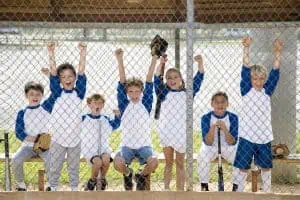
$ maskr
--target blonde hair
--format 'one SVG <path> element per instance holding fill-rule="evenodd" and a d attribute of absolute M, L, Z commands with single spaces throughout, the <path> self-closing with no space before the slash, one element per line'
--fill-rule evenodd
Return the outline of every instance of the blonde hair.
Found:
<path fill-rule="evenodd" d="M 142 92 L 144 89 L 144 85 L 143 81 L 142 81 L 139 79 L 134 77 L 129 79 L 125 82 L 125 87 L 127 92 L 128 90 L 128 88 L 133 86 L 141 89 Z"/>
<path fill-rule="evenodd" d="M 103 103 L 104 105 L 105 101 L 104 96 L 100 94 L 95 94 L 91 95 L 91 96 L 87 98 L 87 103 L 90 104 L 94 99 L 96 101 L 101 100 Z"/>
<path fill-rule="evenodd" d="M 175 68 L 171 68 L 167 70 L 166 75 L 166 79 L 168 79 L 168 75 L 173 72 L 178 73 L 178 74 L 180 77 L 182 81 L 182 84 L 180 88 L 178 89 L 183 89 L 184 91 L 185 87 L 185 82 L 184 81 L 181 73 L 180 70 L 179 70 Z"/>
<path fill-rule="evenodd" d="M 267 76 L 267 70 L 265 66 L 259 65 L 254 65 L 252 66 L 251 67 L 251 76 L 254 74 L 262 75 Z"/>

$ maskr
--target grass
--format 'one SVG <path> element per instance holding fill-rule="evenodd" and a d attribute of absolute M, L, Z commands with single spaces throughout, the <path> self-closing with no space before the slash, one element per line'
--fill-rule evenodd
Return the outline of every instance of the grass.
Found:
<path fill-rule="evenodd" d="M 39 169 L 43 168 L 43 163 L 25 163 L 24 168 L 25 178 L 25 182 L 28 184 L 36 185 L 38 180 L 37 174 Z M 107 175 L 108 182 L 114 185 L 121 185 L 123 181 L 122 175 L 115 171 L 112 164 Z M 117 152 L 120 144 L 121 136 L 121 132 L 117 131 L 113 132 L 110 138 L 110 143 L 112 148 L 114 152 Z M 80 183 L 85 182 L 89 177 L 91 172 L 89 166 L 85 163 L 80 163 Z M 163 183 L 163 172 L 164 164 L 160 163 L 156 171 L 152 174 L 151 178 L 152 182 L 159 182 Z M 9 136 L 10 153 L 15 153 L 19 147 L 21 143 L 15 136 L 12 131 Z M 152 141 L 153 147 L 156 153 L 162 153 L 162 148 L 159 143 L 158 133 L 154 132 L 152 134 Z M 201 144 L 200 133 L 198 132 L 193 133 L 194 139 L 194 147 L 193 145 L 194 152 L 198 152 L 200 148 Z M 64 164 L 60 182 L 62 184 L 66 184 L 69 182 L 66 164 Z M 230 181 L 232 168 L 230 165 L 225 165 L 223 171 L 224 169 L 224 177 L 225 181 Z M 216 183 L 217 179 L 217 164 L 212 164 L 211 171 L 211 181 Z M 194 163 L 193 175 L 193 179 L 194 183 L 198 183 L 199 179 L 197 165 L 198 164 Z M 300 135 L 298 132 L 296 140 L 297 147 L 296 148 L 296 153 L 300 153 Z M 0 177 L 5 177 L 4 176 L 4 162 L 0 166 Z M 139 165 L 133 162 L 132 166 L 136 171 L 139 167 Z M 4 153 L 4 145 L 0 145 L 0 152 Z M 0 185 L 3 185 L 3 178 L 0 178 Z M 173 179 L 175 179 L 175 169 L 173 169 Z M 14 176 L 12 180 L 14 184 Z"/>

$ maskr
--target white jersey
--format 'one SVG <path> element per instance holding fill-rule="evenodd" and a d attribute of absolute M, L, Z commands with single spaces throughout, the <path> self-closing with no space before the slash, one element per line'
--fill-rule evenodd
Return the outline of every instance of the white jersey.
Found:
<path fill-rule="evenodd" d="M 111 154 L 112 151 L 109 145 L 109 137 L 112 131 L 112 128 L 110 124 L 108 119 L 104 116 L 93 116 L 89 114 L 83 117 L 81 136 L 81 151 L 82 155 L 86 158 L 90 158 L 96 155 L 102 155 L 100 154 L 106 153 Z"/>

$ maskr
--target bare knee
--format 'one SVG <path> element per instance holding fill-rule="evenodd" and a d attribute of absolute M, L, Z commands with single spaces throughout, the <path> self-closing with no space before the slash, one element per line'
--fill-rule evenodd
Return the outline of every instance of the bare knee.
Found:
<path fill-rule="evenodd" d="M 103 154 L 102 157 L 102 165 L 105 166 L 109 166 L 110 162 L 110 155 L 106 154 Z"/>
<path fill-rule="evenodd" d="M 101 157 L 96 157 L 92 159 L 93 166 L 99 168 L 102 166 L 102 162 L 100 158 Z"/>
<path fill-rule="evenodd" d="M 147 164 L 150 166 L 153 171 L 158 167 L 158 159 L 155 157 L 149 157 L 147 160 Z"/>
<path fill-rule="evenodd" d="M 117 156 L 114 160 L 114 167 L 117 171 L 121 171 L 123 167 L 124 169 L 125 166 L 125 162 L 123 158 L 119 156 Z"/>

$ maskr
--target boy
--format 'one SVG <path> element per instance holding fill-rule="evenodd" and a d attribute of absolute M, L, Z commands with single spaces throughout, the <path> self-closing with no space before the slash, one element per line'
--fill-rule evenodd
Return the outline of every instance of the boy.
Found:
<path fill-rule="evenodd" d="M 250 37 L 246 36 L 242 42 L 244 49 L 243 66 L 242 68 L 240 88 L 243 102 L 242 109 L 241 122 L 239 140 L 234 166 L 240 169 L 240 172 L 236 180 L 240 181 L 238 191 L 243 191 L 248 169 L 249 169 L 254 155 L 254 163 L 260 167 L 262 171 L 261 173 L 263 188 L 264 192 L 271 192 L 271 171 L 272 165 L 271 142 L 273 140 L 273 136 L 271 122 L 271 100 L 270 98 L 276 87 L 279 77 L 280 57 L 283 46 L 283 42 L 279 40 L 276 40 L 273 47 L 275 52 L 275 59 L 273 67 L 266 82 L 265 81 L 267 77 L 267 70 L 264 66 L 257 65 L 249 66 L 249 48 L 252 42 Z"/>
<path fill-rule="evenodd" d="M 25 95 L 28 101 L 28 105 L 26 108 L 19 111 L 17 116 L 15 128 L 16 137 L 23 142 L 22 144 L 13 158 L 11 163 L 13 171 L 15 175 L 17 187 L 16 190 L 19 191 L 26 191 L 26 186 L 24 180 L 23 163 L 30 158 L 38 156 L 42 158 L 45 164 L 46 173 L 48 178 L 49 168 L 49 162 L 48 151 L 37 153 L 33 150 L 33 145 L 35 141 L 38 134 L 45 133 L 49 132 L 48 128 L 49 121 L 49 117 L 53 107 L 54 99 L 51 95 L 41 106 L 40 104 L 44 93 L 44 89 L 42 85 L 38 83 L 34 82 L 28 82 L 25 86 Z"/>
<path fill-rule="evenodd" d="M 76 78 L 76 72 L 74 68 L 71 64 L 67 63 L 61 64 L 56 70 L 55 55 L 54 57 L 55 44 L 51 43 L 48 47 L 49 60 L 50 66 L 50 86 L 51 92 L 56 98 L 51 118 L 51 132 L 53 133 L 52 142 L 50 149 L 50 180 L 49 178 L 50 188 L 47 189 L 55 192 L 58 188 L 58 183 L 62 166 L 66 156 L 70 181 L 71 191 L 78 191 L 80 154 L 81 150 L 80 145 L 80 137 L 82 117 L 81 114 L 81 104 L 86 92 L 86 77 L 84 73 L 86 57 L 86 45 L 82 43 L 79 43 L 80 54 L 80 58 L 78 70 L 78 75 Z M 76 80 L 76 86 L 74 85 Z"/>
<path fill-rule="evenodd" d="M 157 168 L 158 164 L 157 158 L 153 155 L 153 151 L 151 145 L 151 124 L 150 113 L 152 108 L 153 96 L 153 86 L 152 79 L 157 58 L 157 55 L 152 56 L 152 60 L 148 72 L 146 80 L 145 89 L 141 80 L 134 78 L 126 80 L 123 59 L 123 50 L 118 48 L 115 52 L 118 64 L 120 80 L 117 91 L 118 102 L 118 106 L 121 113 L 122 136 L 121 151 L 116 156 L 114 161 L 115 169 L 123 174 L 125 190 L 132 190 L 133 186 L 132 180 L 133 174 L 133 169 L 126 167 L 131 164 L 131 163 L 134 158 L 138 159 L 141 165 L 147 164 L 142 171 L 135 174 L 136 188 L 138 190 L 145 190 L 146 183 L 145 179 Z M 141 98 L 142 91 L 144 96 Z"/>
<path fill-rule="evenodd" d="M 201 183 L 201 191 L 209 191 L 208 183 L 210 178 L 209 173 L 211 161 L 217 158 L 218 154 L 218 129 L 220 129 L 221 154 L 223 158 L 232 163 L 233 163 L 236 149 L 235 145 L 237 141 L 238 137 L 238 116 L 235 114 L 227 111 L 228 105 L 228 97 L 226 93 L 222 92 L 216 92 L 212 97 L 211 101 L 211 105 L 214 110 L 202 116 L 201 122 L 202 136 L 202 141 L 203 141 L 200 152 L 198 160 L 199 166 L 199 172 Z M 238 173 L 238 169 L 234 167 L 233 174 Z M 233 182 L 233 190 L 236 190 L 237 184 Z M 233 175 L 234 178 L 236 175 Z"/>
<path fill-rule="evenodd" d="M 109 168 L 110 162 L 112 162 L 112 159 L 110 155 L 112 151 L 109 145 L 109 137 L 112 131 L 118 128 L 120 124 L 120 118 L 118 115 L 117 111 L 115 111 L 115 119 L 111 120 L 106 116 L 100 114 L 102 109 L 104 106 L 105 100 L 103 96 L 99 94 L 94 94 L 87 98 L 87 103 L 91 113 L 84 115 L 83 117 L 81 137 L 81 142 L 82 154 L 85 158 L 87 162 L 92 168 L 92 172 L 91 177 L 88 181 L 86 189 L 92 191 L 96 188 L 94 187 L 99 185 L 101 190 L 105 190 L 107 185 L 107 181 L 105 176 Z M 100 171 L 101 179 L 97 180 Z"/>

